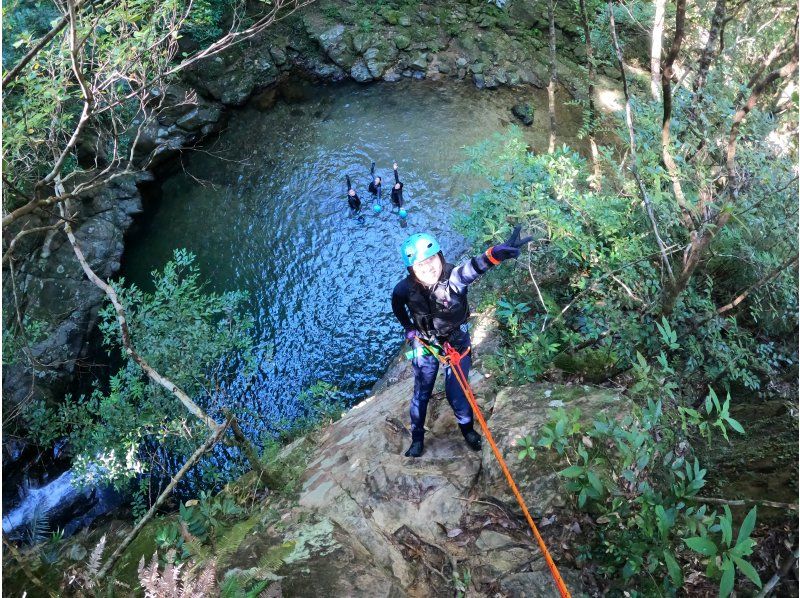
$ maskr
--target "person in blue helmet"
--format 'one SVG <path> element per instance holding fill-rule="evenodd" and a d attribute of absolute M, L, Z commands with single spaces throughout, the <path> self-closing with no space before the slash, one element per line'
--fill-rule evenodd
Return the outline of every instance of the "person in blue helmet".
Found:
<path fill-rule="evenodd" d="M 392 295 L 392 311 L 404 329 L 405 339 L 411 344 L 414 375 L 414 389 L 410 409 L 412 442 L 404 456 L 420 457 L 424 448 L 424 428 L 428 403 L 431 396 L 439 366 L 437 358 L 427 352 L 419 339 L 423 339 L 430 345 L 442 345 L 447 342 L 462 354 L 470 347 L 470 338 L 465 326 L 470 314 L 467 296 L 468 287 L 489 269 L 505 260 L 519 257 L 521 247 L 529 242 L 533 237 L 520 238 L 520 227 L 516 226 L 506 243 L 494 246 L 458 266 L 447 263 L 437 241 L 432 235 L 423 233 L 410 236 L 401 246 L 402 258 L 409 274 L 395 286 Z M 453 410 L 467 445 L 474 450 L 480 450 L 482 440 L 473 427 L 473 412 L 454 374 L 447 367 L 445 385 L 447 400 Z M 460 363 L 465 375 L 469 376 L 471 358 L 468 352 Z"/>

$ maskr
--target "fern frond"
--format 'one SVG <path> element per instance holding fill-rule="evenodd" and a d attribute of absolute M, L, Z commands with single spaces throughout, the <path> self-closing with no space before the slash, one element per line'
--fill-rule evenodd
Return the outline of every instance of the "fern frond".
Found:
<path fill-rule="evenodd" d="M 101 565 L 101 560 L 103 552 L 105 548 L 106 540 L 106 535 L 104 534 L 94 549 L 93 549 L 88 562 L 87 569 L 90 578 L 96 577 Z"/>
<path fill-rule="evenodd" d="M 44 505 L 43 498 L 36 503 L 27 526 L 25 533 L 26 538 L 31 545 L 35 545 L 44 541 L 50 535 L 50 520 L 48 510 Z"/>
<path fill-rule="evenodd" d="M 183 598 L 204 598 L 218 593 L 218 589 L 216 583 L 216 561 L 212 559 L 202 570 L 199 576 L 188 579 L 184 585 Z"/>
<path fill-rule="evenodd" d="M 144 566 L 144 555 L 139 562 L 138 575 L 140 584 L 145 591 L 145 596 L 149 598 L 154 597 L 158 595 L 159 583 L 158 556 L 156 551 L 153 555 L 149 566 Z"/>

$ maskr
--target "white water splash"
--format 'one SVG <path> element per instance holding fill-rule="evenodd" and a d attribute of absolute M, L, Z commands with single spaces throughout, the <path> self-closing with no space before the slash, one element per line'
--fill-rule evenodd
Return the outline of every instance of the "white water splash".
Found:
<path fill-rule="evenodd" d="M 73 472 L 69 470 L 56 479 L 43 487 L 30 489 L 20 505 L 7 514 L 3 513 L 2 526 L 3 532 L 8 533 L 28 522 L 37 506 L 41 502 L 41 509 L 46 512 L 71 496 L 80 492 L 72 485 Z"/>

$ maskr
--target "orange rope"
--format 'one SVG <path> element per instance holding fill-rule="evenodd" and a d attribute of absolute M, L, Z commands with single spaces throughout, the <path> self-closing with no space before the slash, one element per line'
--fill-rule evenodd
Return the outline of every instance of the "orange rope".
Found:
<path fill-rule="evenodd" d="M 456 378 L 465 394 L 482 429 L 507 480 L 509 485 L 521 508 L 538 544 L 562 598 L 572 598 L 536 526 L 505 462 L 494 440 L 483 416 L 478 406 L 470 385 L 463 372 L 460 365 L 460 360 L 469 352 L 469 348 L 462 355 L 448 343 L 444 343 L 445 357 L 436 356 L 442 364 L 450 366 L 455 374 Z M 416 338 L 433 354 L 432 347 L 418 336 Z"/>

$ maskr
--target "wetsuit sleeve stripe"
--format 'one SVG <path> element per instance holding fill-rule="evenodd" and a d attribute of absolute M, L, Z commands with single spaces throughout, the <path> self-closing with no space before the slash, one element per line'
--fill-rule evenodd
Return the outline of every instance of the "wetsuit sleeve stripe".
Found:
<path fill-rule="evenodd" d="M 473 257 L 465 263 L 454 268 L 449 278 L 450 284 L 455 287 L 458 291 L 462 291 L 470 284 L 474 282 L 489 269 L 493 266 L 485 254 L 480 254 Z"/>
<path fill-rule="evenodd" d="M 406 331 L 413 329 L 414 325 L 410 318 L 406 307 L 407 301 L 407 293 L 405 287 L 401 281 L 394 289 L 392 295 L 392 309 L 395 316 Z"/>

